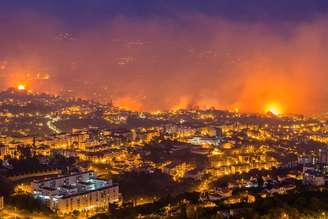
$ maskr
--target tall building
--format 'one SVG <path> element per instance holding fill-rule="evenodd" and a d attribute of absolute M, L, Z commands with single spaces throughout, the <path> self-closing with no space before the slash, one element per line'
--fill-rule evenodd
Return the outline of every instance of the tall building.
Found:
<path fill-rule="evenodd" d="M 328 164 L 328 150 L 319 149 L 319 163 L 322 164 Z"/>
<path fill-rule="evenodd" d="M 5 156 L 8 155 L 8 150 L 6 145 L 0 144 L 0 160 L 4 160 Z"/>
<path fill-rule="evenodd" d="M 0 196 L 0 209 L 1 211 L 4 207 L 4 197 L 2 196 Z"/>

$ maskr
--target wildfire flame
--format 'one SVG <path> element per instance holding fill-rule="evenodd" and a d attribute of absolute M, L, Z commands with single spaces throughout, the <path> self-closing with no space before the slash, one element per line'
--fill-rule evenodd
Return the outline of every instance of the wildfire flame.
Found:
<path fill-rule="evenodd" d="M 282 106 L 278 103 L 268 103 L 265 107 L 265 113 L 269 113 L 268 112 L 273 114 L 276 115 L 281 115 L 283 113 Z"/>
<path fill-rule="evenodd" d="M 17 89 L 20 91 L 24 91 L 26 87 L 24 86 L 26 85 L 20 84 L 17 86 Z"/>

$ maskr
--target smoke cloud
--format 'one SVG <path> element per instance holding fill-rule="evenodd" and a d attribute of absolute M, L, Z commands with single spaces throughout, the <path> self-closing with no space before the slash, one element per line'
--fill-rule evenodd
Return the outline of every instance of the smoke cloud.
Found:
<path fill-rule="evenodd" d="M 232 109 L 238 107 L 241 111 L 258 112 L 269 102 L 279 102 L 283 107 L 285 112 L 304 113 L 326 112 L 328 108 L 328 87 L 326 86 L 328 65 L 326 59 L 328 52 L 328 18 L 323 16 L 315 19 L 297 23 L 287 22 L 282 25 L 269 24 L 265 22 L 251 22 L 233 21 L 225 18 L 209 16 L 197 13 L 181 15 L 178 22 L 167 17 L 153 17 L 153 19 L 117 16 L 109 21 L 104 21 L 73 31 L 59 20 L 31 12 L 0 19 L 0 85 L 3 89 L 24 82 L 31 90 L 60 94 L 66 94 L 105 101 L 113 100 L 114 104 L 136 110 L 150 111 L 194 107 Z"/>

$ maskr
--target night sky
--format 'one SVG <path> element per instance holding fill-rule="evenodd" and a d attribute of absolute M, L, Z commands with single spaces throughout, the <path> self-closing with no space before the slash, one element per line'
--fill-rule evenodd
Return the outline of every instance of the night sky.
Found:
<path fill-rule="evenodd" d="M 4 89 L 24 82 L 31 90 L 55 93 L 63 93 L 69 90 L 73 95 L 105 101 L 113 99 L 114 103 L 130 109 L 151 111 L 161 109 L 173 109 L 198 106 L 204 108 L 213 107 L 228 109 L 239 107 L 242 111 L 260 112 L 268 102 L 280 103 L 286 112 L 319 113 L 328 111 L 328 89 L 324 82 L 328 79 L 326 58 L 328 54 L 328 0 L 121 0 L 2 0 L 0 10 L 0 86 Z"/>
<path fill-rule="evenodd" d="M 2 0 L 0 9 L 3 18 L 8 14 L 19 13 L 25 11 L 32 11 L 39 14 L 53 17 L 74 28 L 78 25 L 80 26 L 89 25 L 106 20 L 111 19 L 116 16 L 126 16 L 135 18 L 140 17 L 152 19 L 155 16 L 167 17 L 179 21 L 179 17 L 184 14 L 188 14 L 199 13 L 210 16 L 221 17 L 237 21 L 247 22 L 266 21 L 264 22 L 308 21 L 317 16 L 326 15 L 328 8 L 328 2 L 324 0 L 269 0 L 265 1 L 261 0 L 169 0 L 31 0 L 27 1 L 21 0 Z"/>

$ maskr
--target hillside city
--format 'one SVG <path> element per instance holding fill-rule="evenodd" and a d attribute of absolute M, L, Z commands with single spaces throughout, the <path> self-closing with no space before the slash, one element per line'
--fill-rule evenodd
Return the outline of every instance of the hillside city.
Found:
<path fill-rule="evenodd" d="M 237 218 L 241 215 L 252 218 L 273 214 L 282 218 L 298 218 L 305 213 L 316 212 L 315 217 L 324 218 L 326 213 L 324 200 L 326 200 L 328 176 L 328 132 L 327 115 L 307 117 L 302 115 L 280 115 L 270 111 L 262 114 L 254 114 L 241 113 L 237 110 L 225 111 L 214 109 L 181 109 L 173 111 L 140 112 L 125 110 L 110 103 L 106 104 L 75 98 L 67 98 L 41 93 L 34 93 L 18 87 L 0 92 L 0 200 L 1 218 L 42 218 L 89 218 Z M 288 208 L 279 205 L 284 202 L 290 204 Z M 277 207 L 273 213 L 268 210 Z M 305 199 L 305 194 L 312 198 Z"/>

